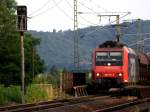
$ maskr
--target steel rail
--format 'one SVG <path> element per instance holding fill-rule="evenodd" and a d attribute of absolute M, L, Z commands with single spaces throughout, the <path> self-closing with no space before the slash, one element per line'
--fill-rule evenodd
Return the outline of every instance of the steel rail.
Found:
<path fill-rule="evenodd" d="M 23 104 L 12 106 L 10 106 L 0 107 L 0 112 L 8 111 L 15 112 L 23 112 L 21 111 L 27 112 L 35 110 L 39 110 L 44 109 L 53 108 L 61 106 L 75 104 L 84 102 L 91 101 L 98 98 L 99 99 L 104 99 L 108 97 L 109 96 L 100 96 L 102 97 L 98 96 L 100 97 L 92 95 L 91 96 L 87 96 L 74 98 L 63 99 L 50 101 L 40 102 L 27 104 Z"/>
<path fill-rule="evenodd" d="M 130 107 L 136 105 L 141 104 L 146 102 L 150 102 L 150 98 L 145 98 L 147 99 L 144 99 L 133 101 L 126 103 L 121 104 L 109 107 L 108 107 L 101 109 L 99 109 L 91 112 L 110 112 L 123 109 L 124 108 Z"/>

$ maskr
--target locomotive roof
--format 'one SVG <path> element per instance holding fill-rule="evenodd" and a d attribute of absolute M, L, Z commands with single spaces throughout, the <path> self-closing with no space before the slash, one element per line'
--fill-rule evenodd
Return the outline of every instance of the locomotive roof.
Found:
<path fill-rule="evenodd" d="M 126 44 L 115 42 L 117 41 L 107 41 L 103 43 L 98 46 L 100 48 L 115 48 L 113 47 L 121 48 L 127 45 L 124 45 Z"/>

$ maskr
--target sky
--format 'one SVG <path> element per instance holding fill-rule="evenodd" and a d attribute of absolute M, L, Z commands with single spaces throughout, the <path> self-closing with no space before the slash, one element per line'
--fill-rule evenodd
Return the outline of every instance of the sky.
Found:
<path fill-rule="evenodd" d="M 78 28 L 82 28 L 90 26 L 104 25 L 115 22 L 115 18 L 114 17 L 108 18 L 110 17 L 105 17 L 99 18 L 98 14 L 110 14 L 117 15 L 119 14 L 121 18 L 120 22 L 123 22 L 123 20 L 139 19 L 138 18 L 145 20 L 150 20 L 150 8 L 149 3 L 150 5 L 150 0 L 77 0 L 78 2 L 78 12 L 82 12 L 82 14 L 78 14 Z M 17 0 L 15 1 L 20 5 L 26 5 L 28 10 L 28 30 L 47 31 L 49 31 L 52 32 L 54 28 L 56 31 L 72 29 L 74 28 L 74 19 L 73 6 L 74 0 Z M 127 12 L 131 12 L 131 14 L 127 14 Z M 116 13 L 109 13 L 111 12 L 118 12 Z"/>

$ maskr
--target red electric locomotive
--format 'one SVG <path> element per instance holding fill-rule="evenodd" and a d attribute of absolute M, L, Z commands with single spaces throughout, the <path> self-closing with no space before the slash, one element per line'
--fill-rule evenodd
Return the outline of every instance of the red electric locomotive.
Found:
<path fill-rule="evenodd" d="M 107 41 L 101 45 L 93 51 L 92 60 L 92 79 L 94 84 L 105 88 L 108 87 L 116 87 L 128 84 L 135 84 L 142 83 L 145 81 L 147 81 L 150 75 L 148 71 L 149 62 L 148 58 L 145 54 L 141 53 L 138 53 L 138 54 L 132 49 L 123 44 L 119 44 L 116 42 L 111 41 Z"/>

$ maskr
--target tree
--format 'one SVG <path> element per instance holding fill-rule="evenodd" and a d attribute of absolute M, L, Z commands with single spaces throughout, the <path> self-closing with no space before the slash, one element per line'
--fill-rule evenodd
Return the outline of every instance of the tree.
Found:
<path fill-rule="evenodd" d="M 53 75 L 58 75 L 59 74 L 59 70 L 58 70 L 57 66 L 53 65 L 50 69 L 50 74 Z"/>
<path fill-rule="evenodd" d="M 50 72 L 51 78 L 53 80 L 49 81 L 53 84 L 58 86 L 60 82 L 60 70 L 56 67 L 58 66 L 54 65 L 50 68 Z"/>
<path fill-rule="evenodd" d="M 18 32 L 16 32 L 16 17 L 15 13 L 16 9 L 16 2 L 13 0 L 0 0 L 0 82 L 1 84 L 5 84 L 6 86 L 12 84 L 21 84 L 21 77 L 20 52 L 20 37 Z M 30 83 L 31 82 L 33 77 L 32 76 L 31 69 L 29 68 L 33 68 L 31 66 L 31 49 L 40 43 L 40 40 L 34 38 L 30 35 L 29 34 L 25 34 L 24 38 L 25 56 L 25 63 L 26 83 Z M 44 71 L 44 64 L 42 60 L 40 58 L 36 52 L 35 56 L 37 57 L 36 60 L 36 74 Z"/>

